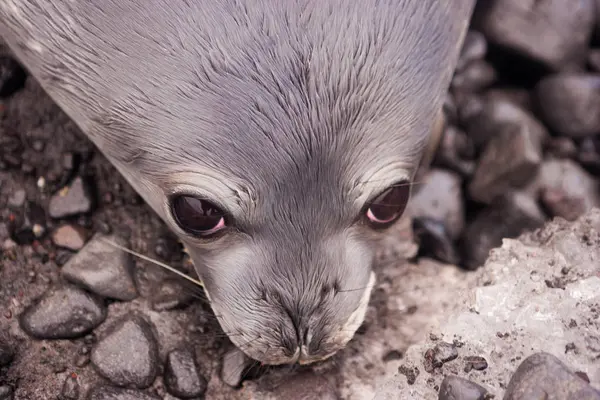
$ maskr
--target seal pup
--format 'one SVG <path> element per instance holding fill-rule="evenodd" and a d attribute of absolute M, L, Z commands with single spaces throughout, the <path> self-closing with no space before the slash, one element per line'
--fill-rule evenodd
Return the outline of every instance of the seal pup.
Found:
<path fill-rule="evenodd" d="M 221 326 L 232 342 L 250 357 L 266 364 L 309 363 L 327 358 L 345 346 L 363 321 L 375 278 L 373 271 L 374 243 L 402 214 L 410 195 L 411 184 L 444 100 L 474 5 L 474 0 L 75 0 L 1 0 L 0 5 L 0 34 L 22 64 L 186 245 Z"/>

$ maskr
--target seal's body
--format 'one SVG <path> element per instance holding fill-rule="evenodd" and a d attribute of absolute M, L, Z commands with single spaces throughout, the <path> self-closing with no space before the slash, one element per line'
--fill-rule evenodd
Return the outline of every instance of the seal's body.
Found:
<path fill-rule="evenodd" d="M 346 345 L 362 322 L 374 280 L 372 242 L 402 214 L 414 175 L 447 89 L 473 7 L 474 0 L 63 0 L 3 0 L 0 4 L 0 34 L 27 69 L 186 244 L 221 325 L 232 341 L 251 357 L 269 364 L 318 361 L 329 356 Z"/>

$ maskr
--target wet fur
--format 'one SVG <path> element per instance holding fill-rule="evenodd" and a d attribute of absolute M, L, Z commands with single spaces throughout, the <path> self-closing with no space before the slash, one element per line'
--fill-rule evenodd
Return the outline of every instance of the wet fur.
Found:
<path fill-rule="evenodd" d="M 0 33 L 13 51 L 45 89 L 187 245 L 224 329 L 249 356 L 271 364 L 294 361 L 294 343 L 306 341 L 307 360 L 320 359 L 343 347 L 361 323 L 369 296 L 374 232 L 356 220 L 369 199 L 396 181 L 413 178 L 441 106 L 473 7 L 473 0 L 218 0 L 175 1 L 159 0 L 3 0 L 0 4 Z M 212 242 L 190 238 L 180 231 L 169 213 L 168 195 L 183 191 L 203 196 L 224 207 L 236 222 L 236 228 Z"/>

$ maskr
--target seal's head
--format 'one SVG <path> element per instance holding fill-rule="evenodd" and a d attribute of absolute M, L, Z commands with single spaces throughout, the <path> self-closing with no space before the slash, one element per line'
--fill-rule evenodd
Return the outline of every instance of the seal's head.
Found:
<path fill-rule="evenodd" d="M 346 2 L 342 0 L 272 1 L 268 7 L 260 0 L 176 2 L 144 1 L 101 3 L 77 2 L 14 14 L 13 24 L 30 17 L 36 23 L 21 24 L 36 40 L 36 48 L 13 46 L 32 68 L 43 57 L 36 75 L 43 85 L 186 244 L 219 321 L 231 340 L 252 358 L 268 364 L 307 363 L 326 358 L 345 346 L 362 322 L 374 282 L 372 242 L 401 216 L 409 197 L 411 183 L 448 84 L 468 18 L 471 0 L 448 3 L 426 0 Z M 65 32 L 52 32 L 66 26 Z"/>

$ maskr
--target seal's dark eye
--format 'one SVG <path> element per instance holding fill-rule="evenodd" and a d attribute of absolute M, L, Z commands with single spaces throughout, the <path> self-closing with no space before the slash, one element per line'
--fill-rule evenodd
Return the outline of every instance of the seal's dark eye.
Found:
<path fill-rule="evenodd" d="M 392 186 L 387 189 L 374 199 L 367 210 L 366 215 L 370 223 L 378 227 L 381 227 L 389 225 L 402 215 L 408 202 L 410 195 L 410 184 L 406 181 L 401 181 Z"/>
<path fill-rule="evenodd" d="M 181 195 L 173 198 L 171 206 L 174 219 L 183 230 L 192 235 L 206 237 L 220 230 L 225 227 L 225 222 L 224 213 L 216 206 L 208 201 L 194 197 L 185 195 Z"/>

